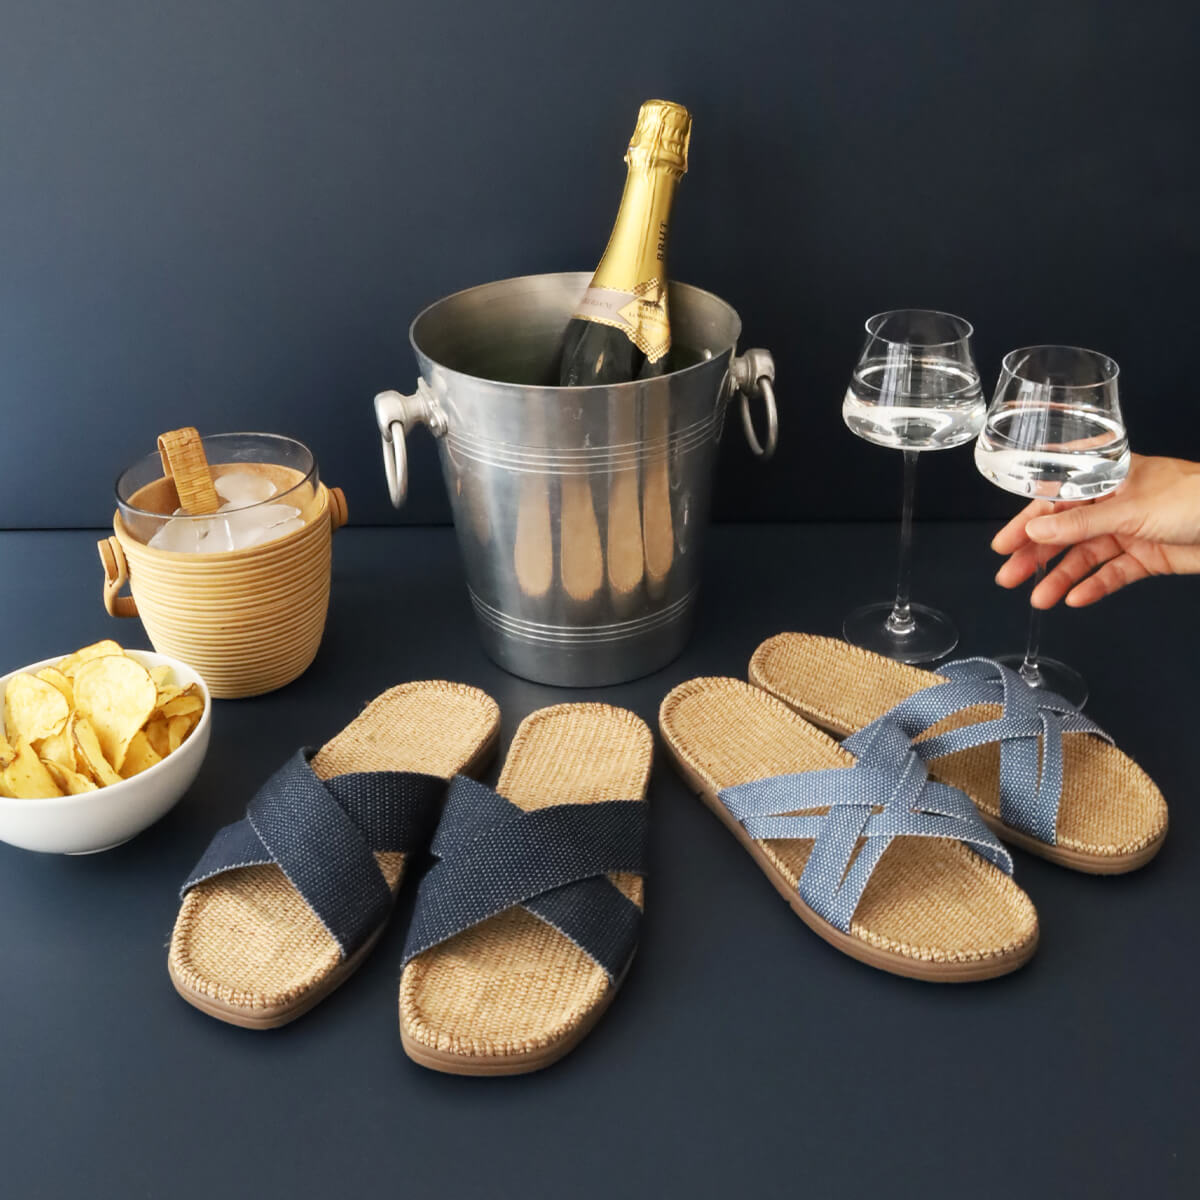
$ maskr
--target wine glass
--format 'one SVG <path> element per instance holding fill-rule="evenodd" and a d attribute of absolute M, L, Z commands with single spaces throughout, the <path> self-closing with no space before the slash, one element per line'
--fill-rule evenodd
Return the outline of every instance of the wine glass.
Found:
<path fill-rule="evenodd" d="M 976 467 L 992 484 L 1021 496 L 1059 502 L 1092 500 L 1108 494 L 1121 484 L 1129 471 L 1130 451 L 1118 399 L 1118 364 L 1106 355 L 1079 347 L 1044 345 L 1013 350 L 1005 356 L 994 396 L 975 450 Z M 1027 645 L 1024 655 L 1000 656 L 999 661 L 1016 668 L 1029 685 L 1054 691 L 1080 708 L 1087 699 L 1087 686 L 1081 674 L 1061 662 L 1040 656 L 1040 611 L 1031 607 Z M 1043 580 L 1051 550 L 1039 548 L 1034 587 Z"/>
<path fill-rule="evenodd" d="M 987 409 L 971 348 L 972 324 L 959 316 L 931 310 L 905 309 L 877 314 L 866 321 L 866 339 L 843 402 L 843 419 L 853 433 L 875 444 L 903 451 L 904 477 L 898 579 L 894 601 L 869 604 L 852 612 L 844 621 L 843 632 L 847 641 L 907 663 L 929 662 L 947 655 L 959 641 L 956 627 L 943 612 L 910 600 L 911 559 L 917 463 L 919 452 L 957 447 L 978 436 Z"/>

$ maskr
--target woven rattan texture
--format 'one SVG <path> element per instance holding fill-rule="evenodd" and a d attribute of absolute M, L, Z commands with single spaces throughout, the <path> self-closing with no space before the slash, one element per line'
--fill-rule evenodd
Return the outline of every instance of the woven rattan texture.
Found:
<path fill-rule="evenodd" d="M 879 950 L 931 962 L 969 962 L 1016 952 L 1037 936 L 1037 917 L 1029 898 L 1010 878 L 958 841 L 901 837 L 892 842 L 877 865 L 855 913 L 850 932 Z M 703 677 L 681 685 L 667 696 L 660 712 L 660 730 L 676 754 L 714 794 L 729 786 L 774 775 L 852 765 L 854 757 L 779 701 L 740 680 Z M 759 843 L 775 868 L 795 890 L 812 848 L 811 840 L 769 840 Z M 825 808 L 796 811 L 823 814 Z"/>
<path fill-rule="evenodd" d="M 836 639 L 804 634 L 779 634 L 760 645 L 750 663 L 750 680 L 778 696 L 807 718 L 842 736 L 870 723 L 914 691 L 945 681 L 934 673 L 893 661 Z M 1063 735 L 1063 784 L 1057 831 L 1057 844 L 1091 855 L 1110 856 L 1135 852 L 1163 835 L 1168 823 L 1167 806 L 1158 788 L 1137 763 L 1114 747 L 1084 732 Z M 999 745 L 992 744 L 945 756 L 930 763 L 931 776 L 964 790 L 986 815 L 1000 820 Z M 931 728 L 924 737 L 1001 715 L 999 705 L 980 705 L 951 716 Z"/>
<path fill-rule="evenodd" d="M 148 635 L 156 650 L 187 662 L 203 676 L 215 698 L 235 698 L 265 693 L 286 685 L 305 671 L 317 653 L 325 626 L 331 584 L 331 521 L 328 491 L 322 486 L 313 514 L 303 528 L 264 546 L 214 555 L 168 553 L 151 548 L 132 538 L 118 514 L 113 528 L 129 565 L 130 587 Z"/>
<path fill-rule="evenodd" d="M 221 875 L 196 886 L 183 900 L 171 940 L 168 959 L 176 981 L 203 996 L 252 1011 L 286 1007 L 322 983 L 340 963 L 338 946 L 277 866 L 255 866 Z M 461 684 L 431 681 L 403 684 L 382 694 L 313 757 L 312 768 L 321 779 L 353 771 L 415 770 L 448 778 L 468 765 L 494 736 L 500 713 L 486 694 Z M 391 889 L 397 890 L 403 874 L 405 855 L 391 853 L 375 855 Z"/>
<path fill-rule="evenodd" d="M 406 1037 L 433 1050 L 466 1056 L 500 1057 L 533 1053 L 567 1039 L 603 1001 L 610 985 L 603 968 L 562 934 L 523 909 L 511 909 L 418 956 L 403 971 L 400 988 L 400 1022 Z M 517 731 L 496 789 L 526 811 L 566 802 L 587 803 L 644 797 L 654 748 L 650 730 L 633 713 L 601 704 L 568 704 L 541 710 L 526 718 Z M 643 903 L 643 882 L 637 875 L 609 877 L 637 905 Z"/>

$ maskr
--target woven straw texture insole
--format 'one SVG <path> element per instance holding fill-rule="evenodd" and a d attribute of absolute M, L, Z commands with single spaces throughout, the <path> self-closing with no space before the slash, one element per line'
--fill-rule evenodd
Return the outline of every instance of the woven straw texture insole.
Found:
<path fill-rule="evenodd" d="M 956 840 L 902 837 L 894 839 L 879 861 L 860 900 L 851 925 L 852 935 L 887 953 L 930 962 L 971 962 L 1017 952 L 1037 935 L 1037 916 L 1027 896 L 1007 875 Z M 735 679 L 701 678 L 680 685 L 665 698 L 660 711 L 660 730 L 677 756 L 713 795 L 726 787 L 770 776 L 853 765 L 855 759 L 828 737 L 762 690 Z M 812 848 L 812 839 L 772 839 L 757 843 L 794 891 Z M 829 809 L 817 806 L 797 813 L 820 814 Z"/>
<path fill-rule="evenodd" d="M 757 649 L 750 663 L 750 681 L 778 696 L 809 719 L 843 737 L 861 728 L 916 691 L 945 681 L 943 676 L 892 660 L 832 638 L 790 633 L 770 638 Z M 1063 735 L 1063 787 L 1057 827 L 1057 844 L 1097 857 L 1129 854 L 1149 845 L 1165 833 L 1168 817 L 1166 804 L 1157 786 L 1130 757 L 1091 734 L 1071 733 Z M 991 744 L 940 757 L 929 765 L 932 775 L 965 791 L 985 815 L 1000 820 L 999 772 L 1000 746 Z M 1002 715 L 1001 705 L 979 705 L 949 717 L 932 727 L 924 737 Z"/>
<path fill-rule="evenodd" d="M 342 962 L 338 945 L 276 865 L 241 868 L 198 884 L 184 898 L 170 942 L 169 965 L 177 984 L 226 1005 L 253 1010 L 285 1008 L 322 983 Z M 311 759 L 314 772 L 321 778 L 361 771 L 416 771 L 448 778 L 471 763 L 495 735 L 500 717 L 496 704 L 483 692 L 461 684 L 431 681 L 402 684 L 382 694 Z M 379 853 L 375 857 L 393 893 L 399 888 L 406 856 L 398 853 Z"/>
<path fill-rule="evenodd" d="M 512 908 L 415 957 L 402 972 L 399 997 L 400 1022 L 405 1038 L 439 1052 L 476 1057 L 503 1057 L 536 1053 L 568 1038 L 603 1000 L 611 984 L 602 968 L 563 934 L 522 908 Z M 648 727 L 631 712 L 601 704 L 564 704 L 534 712 L 518 728 L 497 786 L 498 792 L 527 812 L 557 804 L 642 799 L 646 792 L 654 742 Z M 638 875 L 618 874 L 608 878 L 639 906 L 643 903 L 643 881 Z"/>

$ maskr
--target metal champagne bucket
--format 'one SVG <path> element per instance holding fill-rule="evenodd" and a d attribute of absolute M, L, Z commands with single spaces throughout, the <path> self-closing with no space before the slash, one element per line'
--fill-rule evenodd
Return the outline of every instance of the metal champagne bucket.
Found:
<path fill-rule="evenodd" d="M 585 272 L 528 276 L 478 286 L 442 299 L 418 314 L 409 331 L 421 374 L 413 394 L 383 392 L 374 399 L 392 503 L 401 507 L 408 487 L 406 437 L 421 423 L 436 437 L 471 599 L 486 652 L 504 669 L 528 679 L 559 686 L 602 686 L 643 676 L 665 665 L 681 651 L 690 632 L 718 448 L 727 402 L 737 393 L 748 443 L 759 457 L 770 457 L 777 439 L 773 358 L 763 349 L 734 354 L 741 326 L 737 312 L 716 296 L 693 287 L 671 283 L 668 300 L 675 348 L 684 352 L 685 366 L 659 378 L 610 386 L 556 388 L 560 340 L 591 278 Z M 757 393 L 764 399 L 768 431 L 761 445 L 750 421 L 749 398 Z"/>

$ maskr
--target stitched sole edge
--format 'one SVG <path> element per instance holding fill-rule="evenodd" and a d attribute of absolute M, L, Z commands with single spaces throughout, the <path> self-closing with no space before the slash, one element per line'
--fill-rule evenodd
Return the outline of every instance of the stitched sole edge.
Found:
<path fill-rule="evenodd" d="M 168 958 L 168 972 L 174 989 L 186 1002 L 207 1015 L 228 1024 L 250 1030 L 264 1030 L 282 1027 L 308 1012 L 344 983 L 358 968 L 372 950 L 390 921 L 391 912 L 388 917 L 358 951 L 342 962 L 317 986 L 304 993 L 289 1004 L 256 1009 L 231 1004 L 192 990 L 179 980 Z M 498 725 L 477 753 L 462 769 L 461 773 L 474 776 L 486 769 L 494 757 L 499 743 Z M 406 870 L 398 882 L 392 906 L 405 879 Z"/>
<path fill-rule="evenodd" d="M 1114 855 L 1092 855 L 1063 846 L 1049 845 L 1012 828 L 984 812 L 976 806 L 981 818 L 1001 839 L 1054 864 L 1083 873 L 1098 875 L 1117 875 L 1132 872 L 1144 866 L 1156 856 L 1166 840 L 1167 829 L 1146 846 L 1129 853 Z"/>
<path fill-rule="evenodd" d="M 691 789 L 751 855 L 781 896 L 808 927 L 831 946 L 857 961 L 895 975 L 928 982 L 976 982 L 1002 976 L 1016 970 L 1028 962 L 1037 949 L 1041 930 L 1036 931 L 1030 941 L 1012 952 L 973 961 L 939 963 L 907 957 L 880 950 L 859 938 L 846 934 L 827 923 L 808 906 L 758 845 L 720 802 L 704 780 L 678 755 L 670 740 L 664 736 L 663 741 L 678 772 Z"/>
<path fill-rule="evenodd" d="M 311 989 L 289 1005 L 258 1009 L 239 1007 L 190 990 L 177 979 L 173 969 L 169 967 L 171 981 L 177 993 L 192 1006 L 209 1016 L 231 1025 L 246 1029 L 259 1030 L 278 1028 L 287 1024 L 308 1012 L 334 991 L 352 975 L 371 952 L 387 926 L 388 921 L 384 921 L 363 946 L 331 972 L 320 985 Z"/>
<path fill-rule="evenodd" d="M 402 1022 L 400 1026 L 401 1043 L 406 1055 L 418 1065 L 437 1072 L 459 1076 L 490 1077 L 526 1074 L 545 1069 L 569 1054 L 587 1037 L 608 1009 L 627 976 L 636 953 L 636 949 L 620 975 L 578 1025 L 556 1043 L 525 1054 L 496 1056 L 466 1055 L 432 1049 L 409 1037 Z"/>

